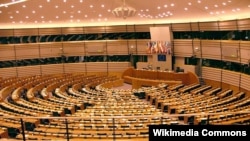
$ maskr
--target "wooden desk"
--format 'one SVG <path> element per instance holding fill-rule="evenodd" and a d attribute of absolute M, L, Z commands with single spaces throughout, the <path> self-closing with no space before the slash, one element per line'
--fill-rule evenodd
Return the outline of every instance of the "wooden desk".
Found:
<path fill-rule="evenodd" d="M 131 68 L 129 68 L 123 72 L 122 77 L 124 79 L 125 83 L 129 83 L 131 84 L 136 80 L 135 78 L 139 79 L 140 81 L 144 80 L 146 84 L 144 85 L 147 85 L 147 83 L 151 83 L 152 84 L 154 82 L 148 82 L 148 80 L 163 81 L 176 81 L 180 82 L 185 85 L 191 85 L 189 84 L 199 83 L 199 80 L 197 75 L 191 72 L 179 73 L 166 71 L 150 70 L 142 70 Z"/>

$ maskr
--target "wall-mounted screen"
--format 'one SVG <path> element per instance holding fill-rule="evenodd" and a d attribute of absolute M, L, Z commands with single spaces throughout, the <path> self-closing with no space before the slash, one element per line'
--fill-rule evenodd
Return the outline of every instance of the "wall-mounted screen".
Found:
<path fill-rule="evenodd" d="M 158 54 L 158 61 L 166 61 L 166 55 L 164 54 Z"/>

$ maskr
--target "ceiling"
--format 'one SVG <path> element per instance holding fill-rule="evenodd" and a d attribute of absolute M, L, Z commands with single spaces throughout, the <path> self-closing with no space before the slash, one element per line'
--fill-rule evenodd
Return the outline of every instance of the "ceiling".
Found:
<path fill-rule="evenodd" d="M 58 27 L 94 26 L 124 25 L 143 24 L 175 23 L 192 22 L 214 21 L 233 20 L 237 19 L 250 18 L 250 0 L 126 0 L 125 4 L 134 8 L 137 10 L 135 17 L 121 18 L 117 18 L 112 14 L 112 10 L 123 5 L 124 0 L 0 0 L 0 29 L 29 28 Z"/>

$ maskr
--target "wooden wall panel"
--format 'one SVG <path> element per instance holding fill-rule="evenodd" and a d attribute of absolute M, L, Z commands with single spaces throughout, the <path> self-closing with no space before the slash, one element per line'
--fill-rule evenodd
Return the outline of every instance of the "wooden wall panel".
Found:
<path fill-rule="evenodd" d="M 192 47 L 193 55 L 197 56 L 195 57 L 197 58 L 201 58 L 201 40 L 195 39 L 192 41 Z"/>
<path fill-rule="evenodd" d="M 124 25 L 119 25 L 117 26 L 109 26 L 105 27 L 105 33 L 124 33 L 128 32 L 127 29 L 128 31 L 127 27 L 129 26 L 126 25 L 122 26 Z"/>
<path fill-rule="evenodd" d="M 64 42 L 63 45 L 63 52 L 65 56 L 82 56 L 86 53 L 85 52 L 84 42 Z"/>
<path fill-rule="evenodd" d="M 13 29 L 0 29 L 0 37 L 5 37 L 14 36 L 14 32 Z"/>
<path fill-rule="evenodd" d="M 83 32 L 86 33 L 91 33 L 89 34 L 96 33 L 105 33 L 105 26 L 94 26 L 92 27 L 84 27 Z"/>
<path fill-rule="evenodd" d="M 137 40 L 136 43 L 136 51 L 138 55 L 147 55 L 147 42 L 151 41 L 149 40 Z M 129 44 L 131 48 L 131 45 L 135 44 L 131 41 L 130 40 Z"/>
<path fill-rule="evenodd" d="M 130 62 L 108 62 L 108 71 L 111 72 L 121 72 L 125 71 L 128 67 L 132 67 L 131 66 Z"/>
<path fill-rule="evenodd" d="M 16 67 L 12 67 L 10 68 L 1 68 L 0 71 L 0 77 L 5 78 L 13 77 L 17 77 L 17 72 Z"/>
<path fill-rule="evenodd" d="M 221 58 L 221 52 L 220 41 L 218 40 L 201 40 L 201 45 L 202 49 L 201 47 L 202 57 L 204 58 L 211 59 L 215 59 L 220 60 Z"/>
<path fill-rule="evenodd" d="M 107 42 L 107 54 L 110 55 L 127 55 L 128 53 L 128 46 L 127 48 L 128 44 L 128 41 L 124 40 L 114 41 L 111 40 Z"/>
<path fill-rule="evenodd" d="M 35 35 L 39 35 L 38 28 L 27 28 L 25 29 L 14 29 L 14 36 L 26 36 Z"/>
<path fill-rule="evenodd" d="M 86 63 L 87 72 L 108 72 L 108 63 L 106 62 L 93 62 L 89 63 Z"/>
<path fill-rule="evenodd" d="M 138 49 L 138 43 L 139 45 L 138 40 L 128 40 L 126 47 L 128 50 L 128 54 L 134 53 L 132 54 L 138 54 L 138 51 L 141 51 L 139 50 Z"/>
<path fill-rule="evenodd" d="M 200 31 L 199 23 L 195 22 L 191 23 L 190 22 L 191 30 L 194 31 Z"/>
<path fill-rule="evenodd" d="M 91 55 L 104 55 L 106 54 L 107 42 L 105 41 L 87 41 L 89 42 L 85 42 L 85 44 L 86 54 Z"/>
<path fill-rule="evenodd" d="M 86 64 L 84 63 L 66 63 L 65 65 L 64 63 L 64 67 L 65 73 L 75 73 L 78 72 L 76 73 L 81 72 L 86 72 Z"/>
<path fill-rule="evenodd" d="M 218 31 L 219 30 L 218 25 L 218 23 L 216 22 L 200 22 L 198 23 L 199 29 L 199 31 Z"/>
<path fill-rule="evenodd" d="M 241 75 L 241 80 L 240 87 L 249 91 L 250 91 L 250 75 L 242 74 Z"/>
<path fill-rule="evenodd" d="M 226 41 L 221 41 L 222 53 L 222 59 L 226 61 L 236 62 L 240 62 L 240 57 L 239 59 L 240 55 L 239 48 L 240 42 L 238 41 L 230 41 L 224 40 Z"/>
<path fill-rule="evenodd" d="M 240 81 L 240 73 L 226 70 L 222 70 L 222 80 L 221 82 L 231 85 L 233 85 L 239 87 Z"/>
<path fill-rule="evenodd" d="M 221 72 L 222 70 L 221 69 L 206 67 L 202 67 L 202 77 L 205 79 L 212 80 L 216 81 L 221 82 L 221 78 L 222 78 Z"/>
<path fill-rule="evenodd" d="M 220 21 L 219 24 L 219 29 L 222 30 L 229 31 L 238 30 L 237 27 L 237 20 L 231 20 L 229 21 Z"/>
<path fill-rule="evenodd" d="M 155 25 L 148 24 L 146 25 L 135 25 L 135 29 L 134 32 L 150 32 L 150 27 L 153 27 Z"/>
<path fill-rule="evenodd" d="M 83 27 L 65 27 L 61 28 L 62 35 L 63 34 L 65 35 L 70 34 L 83 34 Z"/>
<path fill-rule="evenodd" d="M 13 45 L 7 44 L 9 45 L 0 45 L 0 61 L 9 60 L 15 60 L 15 52 L 14 45 Z"/>
<path fill-rule="evenodd" d="M 17 71 L 18 77 L 22 77 L 36 75 L 41 75 L 40 69 L 41 71 L 40 65 L 35 65 L 37 66 L 31 66 L 17 67 Z"/>
<path fill-rule="evenodd" d="M 42 75 L 51 74 L 59 74 L 64 73 L 64 64 L 52 64 L 48 65 L 41 65 L 41 69 Z"/>
<path fill-rule="evenodd" d="M 193 55 L 193 49 L 192 40 L 174 40 L 174 54 L 175 56 L 190 57 Z"/>
<path fill-rule="evenodd" d="M 250 42 L 248 41 L 241 41 L 240 44 L 240 51 L 241 63 L 248 64 L 250 60 Z"/>
<path fill-rule="evenodd" d="M 39 28 L 38 33 L 38 35 L 61 35 L 62 33 L 62 28 Z"/>
<path fill-rule="evenodd" d="M 39 44 L 17 44 L 19 45 L 15 45 L 16 53 L 16 59 L 19 60 L 26 59 L 39 58 L 40 54 L 39 56 Z"/>
<path fill-rule="evenodd" d="M 172 30 L 175 31 L 192 31 L 191 26 L 191 24 L 189 23 L 175 23 L 177 24 L 172 24 Z"/>
<path fill-rule="evenodd" d="M 246 19 L 242 19 L 237 21 L 238 29 L 239 30 L 249 30 L 250 28 L 250 18 Z"/>
<path fill-rule="evenodd" d="M 57 57 L 61 56 L 63 52 L 62 43 L 43 43 L 41 44 L 40 45 L 40 54 L 41 58 L 53 57 Z"/>

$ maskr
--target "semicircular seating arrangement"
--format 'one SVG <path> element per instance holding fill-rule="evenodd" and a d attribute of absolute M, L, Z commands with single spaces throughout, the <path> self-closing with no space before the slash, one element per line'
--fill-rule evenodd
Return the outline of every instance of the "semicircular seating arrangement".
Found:
<path fill-rule="evenodd" d="M 87 140 L 112 139 L 125 139 L 148 140 L 148 125 L 161 124 L 166 124 L 170 125 L 175 124 L 206 124 L 208 121 L 207 116 L 200 115 L 198 116 L 180 116 L 182 114 L 213 113 L 218 113 L 209 117 L 209 124 L 241 124 L 250 125 L 250 115 L 243 112 L 235 114 L 233 112 L 245 111 L 249 111 L 250 107 L 250 97 L 243 92 L 235 92 L 229 89 L 224 89 L 205 85 L 195 84 L 185 85 L 181 84 L 171 85 L 162 85 L 129 90 L 125 89 L 113 89 L 114 85 L 123 82 L 121 79 L 115 76 L 101 75 L 86 75 L 83 73 L 66 73 L 68 74 L 41 75 L 24 77 L 20 78 L 12 78 L 0 79 L 0 91 L 1 95 L 0 110 L 0 132 L 1 138 L 11 138 L 23 140 L 23 133 L 26 139 L 47 140 L 65 139 L 76 140 L 83 139 Z M 223 112 L 231 112 L 231 114 L 223 114 Z M 179 117 L 171 116 L 178 113 Z"/>

